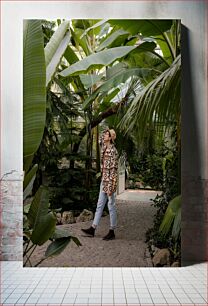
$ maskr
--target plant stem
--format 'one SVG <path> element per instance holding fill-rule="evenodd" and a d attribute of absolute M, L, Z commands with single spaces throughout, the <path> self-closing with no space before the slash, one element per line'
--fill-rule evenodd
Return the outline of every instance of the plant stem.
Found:
<path fill-rule="evenodd" d="M 148 51 L 150 52 L 158 57 L 169 67 L 170 67 L 170 64 L 160 55 L 156 52 L 154 51 Z"/>
<path fill-rule="evenodd" d="M 167 33 L 165 33 L 162 31 L 161 31 L 159 27 L 151 21 L 149 19 L 149 23 L 151 24 L 159 30 L 162 36 L 166 42 L 170 51 L 173 61 L 175 58 L 174 59 L 174 54 L 171 44 L 167 35 Z"/>
<path fill-rule="evenodd" d="M 174 51 L 172 47 L 169 39 L 167 33 L 163 33 L 163 37 L 164 37 L 166 41 L 171 54 L 173 61 L 175 58 Z"/>
<path fill-rule="evenodd" d="M 28 260 L 31 267 L 32 267 L 31 261 L 30 260 L 26 254 L 27 261 Z M 27 262 L 25 262 L 24 267 L 26 263 Z"/>
<path fill-rule="evenodd" d="M 33 243 L 32 246 L 28 249 L 28 247 L 31 240 L 30 239 L 26 248 L 24 252 L 23 256 L 25 256 L 29 252 L 34 245 Z M 28 250 L 27 249 L 28 249 Z"/>
<path fill-rule="evenodd" d="M 34 247 L 30 254 L 27 258 L 26 263 L 25 261 L 24 266 L 26 265 L 26 264 L 29 260 L 31 256 L 35 249 L 36 249 L 37 245 L 33 245 L 35 244 L 31 245 L 34 246 Z M 31 248 L 30 247 L 30 249 L 31 249 Z"/>
<path fill-rule="evenodd" d="M 43 258 L 36 264 L 35 265 L 34 267 L 36 267 L 46 259 L 49 257 L 45 257 Z"/>
<path fill-rule="evenodd" d="M 27 245 L 23 254 L 23 257 L 26 255 L 28 247 L 29 246 L 30 240 L 27 242 L 26 241 Z"/>

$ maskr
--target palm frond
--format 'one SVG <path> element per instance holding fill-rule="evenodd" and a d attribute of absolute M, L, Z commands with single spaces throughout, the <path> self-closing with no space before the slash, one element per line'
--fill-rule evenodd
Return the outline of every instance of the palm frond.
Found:
<path fill-rule="evenodd" d="M 121 121 L 120 126 L 127 131 L 133 130 L 137 126 L 143 136 L 146 126 L 152 122 L 157 126 L 158 122 L 163 123 L 168 127 L 172 123 L 178 118 L 178 113 L 180 113 L 180 94 L 181 72 L 181 56 L 179 55 L 170 67 L 163 72 L 156 78 L 144 87 L 144 89 L 138 93 L 138 94 L 132 102 L 126 114 Z"/>

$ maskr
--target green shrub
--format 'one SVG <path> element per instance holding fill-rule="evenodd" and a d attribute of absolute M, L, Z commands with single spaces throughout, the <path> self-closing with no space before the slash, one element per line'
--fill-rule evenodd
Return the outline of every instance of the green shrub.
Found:
<path fill-rule="evenodd" d="M 156 208 L 156 213 L 154 217 L 153 227 L 149 229 L 146 233 L 146 241 L 148 244 L 151 255 L 153 255 L 151 246 L 153 245 L 159 248 L 168 248 L 171 252 L 172 260 L 180 260 L 181 256 L 181 238 L 180 236 L 176 239 L 172 236 L 171 231 L 166 236 L 162 235 L 159 229 L 163 220 L 169 202 L 179 194 L 181 193 L 180 182 L 180 158 L 179 153 L 176 149 L 168 152 L 164 158 L 163 167 L 164 178 L 163 183 L 163 192 L 161 195 L 157 195 L 155 199 L 151 200 L 153 201 L 152 205 Z"/>

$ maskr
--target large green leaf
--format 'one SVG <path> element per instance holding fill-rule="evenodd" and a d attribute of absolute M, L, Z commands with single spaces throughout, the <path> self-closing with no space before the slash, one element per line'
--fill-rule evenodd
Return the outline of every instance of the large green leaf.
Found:
<path fill-rule="evenodd" d="M 105 24 L 106 22 L 106 20 L 100 20 L 100 21 L 94 24 L 90 27 L 89 27 L 85 30 L 80 38 L 82 39 L 88 32 L 93 30 Z"/>
<path fill-rule="evenodd" d="M 163 55 L 166 59 L 167 61 L 171 62 L 179 55 L 180 51 L 180 41 L 181 25 L 180 20 L 173 20 L 173 23 L 169 31 L 155 37 L 157 41 L 157 42 L 161 49 L 163 53 Z"/>
<path fill-rule="evenodd" d="M 62 237 L 64 238 L 60 238 L 52 242 L 47 248 L 45 254 L 46 257 L 55 256 L 59 255 L 66 247 L 69 243 L 71 241 L 71 237 Z"/>
<path fill-rule="evenodd" d="M 84 92 L 84 87 L 79 77 L 79 76 L 71 78 L 70 75 L 67 79 L 62 77 L 63 84 L 65 81 L 65 85 L 69 85 L 67 84 L 71 83 L 75 91 L 79 88 L 79 90 Z M 64 54 L 64 56 L 70 65 L 71 65 L 79 61 L 79 59 L 72 47 L 68 46 Z"/>
<path fill-rule="evenodd" d="M 63 21 L 59 26 L 57 30 L 56 30 L 51 38 L 45 48 L 46 69 L 46 86 L 48 85 L 56 71 L 58 67 L 70 41 L 70 35 L 68 31 L 69 27 L 69 22 L 67 21 Z"/>
<path fill-rule="evenodd" d="M 87 32 L 88 36 L 90 36 L 91 37 L 100 35 L 101 31 L 102 27 L 103 29 L 103 23 L 102 25 L 103 20 L 97 19 L 88 19 L 90 27 L 87 28 Z M 100 22 L 102 23 L 98 25 L 99 22 Z M 81 36 L 81 40 L 83 37 L 84 36 Z"/>
<path fill-rule="evenodd" d="M 120 73 L 115 74 L 112 78 L 108 79 L 105 83 L 96 89 L 95 92 L 86 99 L 83 104 L 83 108 L 85 109 L 89 104 L 90 103 L 95 100 L 96 97 L 101 93 L 107 92 L 115 88 L 122 83 L 125 83 L 129 78 L 133 76 L 137 76 L 141 78 L 145 78 L 151 74 L 155 74 L 154 70 L 150 69 L 134 68 L 130 69 L 124 69 L 119 72 Z"/>
<path fill-rule="evenodd" d="M 106 78 L 109 79 L 114 76 L 118 73 L 128 68 L 128 65 L 124 62 L 119 62 L 119 63 L 112 66 L 113 67 L 108 67 L 108 69 L 106 71 Z M 136 67 L 135 65 L 134 67 Z"/>
<path fill-rule="evenodd" d="M 71 236 L 71 238 L 77 246 L 82 246 L 82 245 L 77 237 Z"/>
<path fill-rule="evenodd" d="M 42 245 L 44 243 L 49 239 L 55 230 L 56 222 L 56 218 L 52 212 L 48 212 L 49 201 L 48 194 L 48 190 L 46 187 L 40 186 L 31 204 L 28 214 L 28 219 L 30 227 L 33 229 L 31 240 L 34 244 Z"/>
<path fill-rule="evenodd" d="M 103 76 L 101 73 L 100 75 L 92 74 L 86 75 L 88 74 L 80 74 L 80 79 L 85 88 L 87 89 L 91 87 L 98 82 L 103 78 Z"/>
<path fill-rule="evenodd" d="M 108 104 L 110 101 L 111 103 L 111 100 L 121 91 L 119 90 L 121 89 L 117 88 L 115 89 L 106 96 L 105 94 L 105 97 L 103 99 L 103 103 Z"/>
<path fill-rule="evenodd" d="M 72 21 L 72 25 L 74 29 L 80 29 L 84 30 L 88 28 L 89 26 L 90 28 L 90 24 L 89 19 L 73 19 Z"/>
<path fill-rule="evenodd" d="M 70 237 L 72 236 L 68 229 L 56 227 L 56 228 L 52 236 L 51 235 L 51 239 L 55 240 L 60 238 L 64 238 L 65 236 L 65 238 Z"/>
<path fill-rule="evenodd" d="M 164 61 L 154 53 L 154 50 L 147 50 L 147 52 L 134 52 L 137 50 L 134 50 L 126 57 L 125 62 L 129 64 L 127 65 L 130 67 L 152 68 L 157 69 L 161 71 L 161 72 L 167 68 L 166 62 L 165 64 Z"/>
<path fill-rule="evenodd" d="M 70 75 L 78 75 L 82 73 L 90 70 L 93 69 L 101 68 L 101 67 L 109 65 L 115 61 L 123 57 L 136 48 L 138 46 L 129 46 L 125 47 L 118 47 L 102 51 L 101 52 L 92 54 L 67 68 L 61 72 L 59 74 L 64 77 L 66 77 Z"/>
<path fill-rule="evenodd" d="M 144 36 L 152 36 L 160 34 L 170 29 L 172 24 L 172 20 L 141 20 L 135 19 L 137 20 L 129 19 L 123 20 L 116 19 L 118 20 L 108 20 L 108 22 L 112 25 L 117 25 L 127 31 L 133 35 L 142 33 L 141 34 Z"/>
<path fill-rule="evenodd" d="M 25 156 L 24 155 L 23 159 L 24 170 L 25 176 L 29 170 L 31 166 L 31 164 L 33 160 L 34 155 L 32 154 L 33 155 Z"/>
<path fill-rule="evenodd" d="M 74 51 L 70 46 L 67 46 L 66 50 L 65 51 L 64 56 L 68 62 L 69 64 L 73 64 L 79 61 L 79 59 L 75 52 Z"/>
<path fill-rule="evenodd" d="M 27 199 L 25 198 L 31 193 L 33 186 L 34 181 L 36 177 L 36 173 L 38 169 L 38 165 L 36 163 L 32 168 L 25 176 L 23 184 L 23 188 L 24 192 L 23 195 L 23 199 Z"/>
<path fill-rule="evenodd" d="M 164 56 L 166 60 L 170 63 L 172 63 L 173 59 L 172 58 L 171 52 L 166 39 L 163 35 L 158 35 L 154 38 L 157 40 L 158 45 L 159 45 L 161 50 L 163 54 L 163 58 Z"/>
<path fill-rule="evenodd" d="M 85 54 L 86 55 L 92 54 L 90 53 L 92 52 L 90 46 L 86 37 L 80 38 L 82 35 L 84 31 L 83 29 L 77 28 L 77 30 L 76 28 L 74 32 L 71 28 L 71 34 L 74 41 L 76 45 L 77 50 L 81 49 L 79 48 L 81 47 Z"/>
<path fill-rule="evenodd" d="M 56 51 L 53 56 L 51 60 L 47 66 L 46 73 L 46 86 L 48 85 L 56 71 L 59 65 L 67 47 L 70 41 L 70 35 L 68 32 L 64 37 L 63 39 L 59 44 Z"/>
<path fill-rule="evenodd" d="M 165 236 L 167 236 L 171 229 L 172 227 L 172 234 L 173 234 L 175 238 L 177 238 L 180 232 L 181 226 L 181 194 L 170 201 L 166 211 L 162 222 L 160 226 L 159 231 Z"/>
<path fill-rule="evenodd" d="M 129 32 L 125 31 L 121 29 L 120 29 L 116 31 L 115 31 L 106 37 L 106 39 L 100 44 L 96 50 L 97 52 L 102 50 L 106 48 L 113 47 L 121 46 L 129 35 Z"/>
<path fill-rule="evenodd" d="M 69 22 L 67 21 L 65 21 L 61 23 L 57 30 L 56 30 L 48 43 L 45 48 L 45 56 L 46 66 L 48 66 L 56 52 L 58 47 L 63 39 L 69 27 Z"/>
<path fill-rule="evenodd" d="M 44 49 L 44 40 L 41 25 L 41 21 L 37 20 L 24 20 L 24 28 L 23 65 L 23 150 L 24 158 L 31 157 L 26 159 L 31 161 L 33 155 L 37 150 L 41 142 L 45 125 L 46 111 L 46 89 L 45 85 L 46 81 L 46 71 Z"/>
<path fill-rule="evenodd" d="M 50 211 L 47 215 L 41 216 L 34 229 L 32 233 L 31 240 L 34 244 L 38 244 L 39 246 L 43 244 L 48 240 L 55 229 L 56 223 L 56 219 L 53 213 L 51 212 Z"/>
<path fill-rule="evenodd" d="M 45 253 L 45 255 L 46 257 L 58 255 L 63 251 L 71 240 L 73 240 L 76 244 L 77 246 L 81 246 L 79 239 L 71 235 L 71 233 L 66 229 L 64 229 L 56 228 L 52 236 L 51 235 L 51 239 L 55 239 L 48 247 Z"/>
<path fill-rule="evenodd" d="M 148 63 L 150 68 L 152 66 L 151 61 L 151 59 L 155 59 L 156 60 L 160 63 L 165 63 L 165 69 L 171 65 L 166 61 L 166 59 L 165 58 L 161 56 L 158 52 L 155 51 L 156 46 L 157 46 L 155 42 L 151 41 L 145 41 L 142 43 L 134 50 L 127 56 L 126 61 L 129 61 L 129 57 L 131 61 L 131 59 L 134 58 L 135 62 L 132 66 L 136 66 L 145 67 Z M 144 60 L 145 56 L 147 60 L 147 56 L 148 57 L 150 58 L 150 62 Z M 143 58 L 142 56 L 143 54 Z"/>
<path fill-rule="evenodd" d="M 136 128 L 140 131 L 141 138 L 144 134 L 145 128 L 149 123 L 153 123 L 156 129 L 161 127 L 157 123 L 159 122 L 164 124 L 164 133 L 172 122 L 177 120 L 180 113 L 181 91 L 181 56 L 179 55 L 170 67 L 163 72 L 149 83 L 148 83 L 142 91 L 140 91 L 132 102 L 128 110 L 125 115 L 121 120 L 120 125 L 125 131 L 125 133 Z"/>

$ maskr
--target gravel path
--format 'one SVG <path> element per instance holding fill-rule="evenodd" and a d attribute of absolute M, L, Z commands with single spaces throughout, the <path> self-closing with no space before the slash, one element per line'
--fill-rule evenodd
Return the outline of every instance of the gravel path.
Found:
<path fill-rule="evenodd" d="M 77 247 L 75 243 L 72 241 L 60 255 L 46 260 L 41 263 L 40 266 L 51 267 L 144 267 L 151 266 L 151 262 L 147 250 L 147 246 L 145 242 L 145 231 L 152 226 L 153 217 L 155 210 L 150 204 L 152 203 L 150 202 L 128 201 L 120 200 L 116 200 L 118 219 L 118 226 L 115 232 L 116 236 L 116 239 L 111 241 L 105 241 L 101 238 L 105 236 L 109 228 L 109 216 L 102 217 L 98 228 L 97 228 L 95 237 L 85 237 L 84 233 L 81 230 L 81 228 L 86 228 L 91 225 L 91 221 L 87 222 L 83 222 L 66 225 L 61 225 L 60 227 L 69 229 L 69 230 L 74 236 L 78 237 L 82 245 L 81 247 Z M 43 245 L 45 246 L 38 247 L 32 256 L 31 261 L 34 264 L 38 262 L 43 255 L 48 244 Z"/>

